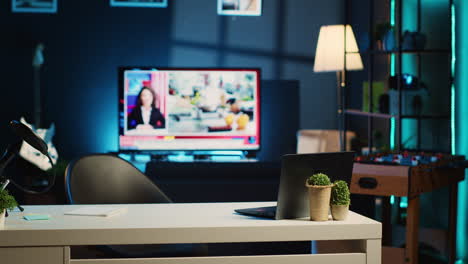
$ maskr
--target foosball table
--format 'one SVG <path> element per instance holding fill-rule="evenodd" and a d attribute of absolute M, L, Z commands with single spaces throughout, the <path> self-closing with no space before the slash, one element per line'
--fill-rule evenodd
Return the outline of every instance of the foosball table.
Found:
<path fill-rule="evenodd" d="M 374 154 L 366 156 L 356 156 L 350 188 L 351 193 L 381 196 L 388 197 L 393 195 L 399 197 L 408 197 L 408 201 L 406 225 L 406 247 L 402 254 L 404 263 L 418 264 L 418 247 L 420 204 L 420 195 L 445 186 L 449 186 L 449 226 L 447 242 L 449 251 L 448 253 L 449 263 L 455 263 L 456 237 L 456 217 L 458 189 L 457 183 L 463 180 L 467 163 L 464 156 L 457 156 L 445 154 L 421 153 L 414 153 L 405 152 L 401 153 Z M 391 223 L 385 220 L 391 217 L 383 217 L 383 227 L 384 241 L 387 232 L 391 236 Z"/>

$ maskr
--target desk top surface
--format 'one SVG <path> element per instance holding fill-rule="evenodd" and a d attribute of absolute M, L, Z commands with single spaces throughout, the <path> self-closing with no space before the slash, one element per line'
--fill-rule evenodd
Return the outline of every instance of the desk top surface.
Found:
<path fill-rule="evenodd" d="M 272 220 L 246 216 L 235 213 L 233 209 L 268 206 L 275 206 L 276 202 L 254 202 L 252 203 L 222 203 L 146 204 L 104 205 L 97 206 L 114 206 L 127 208 L 126 212 L 111 217 L 63 215 L 65 213 L 87 205 L 25 206 L 25 212 L 11 212 L 6 221 L 4 229 L 0 231 L 0 246 L 29 245 L 55 245 L 104 244 L 117 243 L 128 244 L 151 243 L 184 243 L 282 241 L 349 239 L 381 238 L 381 223 L 352 212 L 345 221 L 333 221 L 317 222 L 309 221 L 308 218 L 288 220 Z M 22 218 L 25 214 L 49 214 L 51 220 L 27 221 Z"/>

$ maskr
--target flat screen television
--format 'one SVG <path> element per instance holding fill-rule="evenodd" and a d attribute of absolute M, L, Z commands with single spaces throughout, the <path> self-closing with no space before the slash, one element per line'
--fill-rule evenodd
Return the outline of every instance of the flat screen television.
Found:
<path fill-rule="evenodd" d="M 177 150 L 186 151 L 209 150 L 241 150 L 254 151 L 260 149 L 260 69 L 161 68 L 135 67 L 120 67 L 119 72 L 119 151 L 170 151 Z"/>

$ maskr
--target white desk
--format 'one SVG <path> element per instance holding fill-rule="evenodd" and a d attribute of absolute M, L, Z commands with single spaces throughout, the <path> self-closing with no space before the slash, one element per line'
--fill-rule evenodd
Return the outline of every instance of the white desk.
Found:
<path fill-rule="evenodd" d="M 222 203 L 121 205 L 129 208 L 126 213 L 108 218 L 64 215 L 64 213 L 82 206 L 82 205 L 48 206 L 25 206 L 25 213 L 12 213 L 6 220 L 5 228 L 0 231 L 0 262 L 7 264 L 24 264 L 28 263 L 41 264 L 121 264 L 125 263 L 140 264 L 210 264 L 225 263 L 230 264 L 251 263 L 288 264 L 323 263 L 381 263 L 381 223 L 351 212 L 346 221 L 311 222 L 306 219 L 288 220 L 270 220 L 238 215 L 232 210 L 242 208 L 276 205 L 270 201 L 261 203 Z M 134 244 L 208 243 L 227 242 L 303 241 L 312 240 L 351 240 L 357 247 L 357 251 L 353 253 L 327 254 L 205 257 L 164 258 L 87 260 L 70 259 L 70 246 L 77 245 Z M 44 221 L 26 221 L 21 218 L 26 213 L 50 214 L 52 219 Z"/>

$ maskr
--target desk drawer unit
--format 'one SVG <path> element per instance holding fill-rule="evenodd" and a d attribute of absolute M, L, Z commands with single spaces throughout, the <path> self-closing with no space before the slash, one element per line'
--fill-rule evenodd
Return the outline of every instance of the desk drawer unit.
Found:
<path fill-rule="evenodd" d="M 0 263 L 11 264 L 62 264 L 66 263 L 69 259 L 69 255 L 67 253 L 69 252 L 68 248 L 62 247 L 11 247 L 1 248 L 0 246 Z"/>

